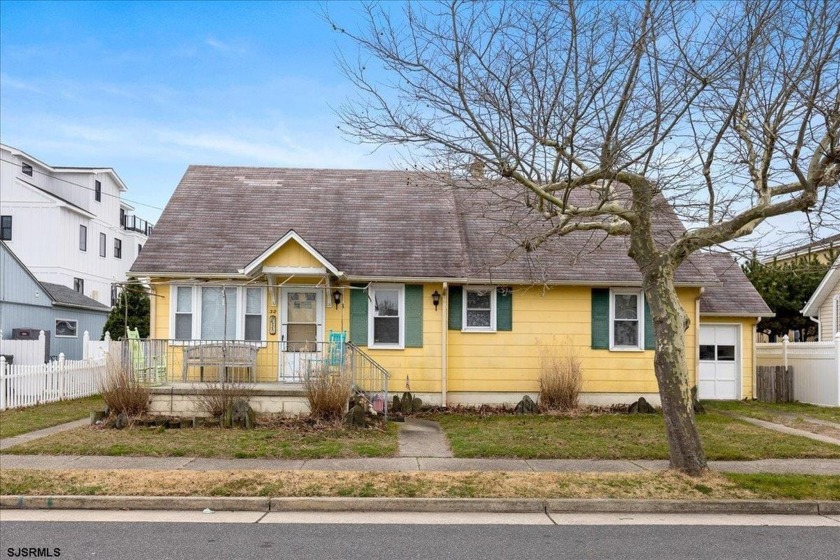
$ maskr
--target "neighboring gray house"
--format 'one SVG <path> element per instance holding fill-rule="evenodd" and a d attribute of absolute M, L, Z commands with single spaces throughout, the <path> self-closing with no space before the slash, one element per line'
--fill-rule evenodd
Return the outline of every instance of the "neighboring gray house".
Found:
<path fill-rule="evenodd" d="M 38 281 L 4 242 L 0 241 L 0 327 L 6 340 L 12 338 L 14 328 L 30 328 L 50 332 L 49 355 L 56 356 L 63 352 L 66 359 L 82 359 L 83 332 L 88 331 L 93 340 L 100 339 L 110 308 L 65 286 Z"/>

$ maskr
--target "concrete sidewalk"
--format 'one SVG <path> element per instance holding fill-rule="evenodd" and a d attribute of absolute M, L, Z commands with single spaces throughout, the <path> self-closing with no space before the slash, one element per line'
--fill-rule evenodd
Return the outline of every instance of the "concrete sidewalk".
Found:
<path fill-rule="evenodd" d="M 0 455 L 0 469 L 58 470 L 64 469 L 121 470 L 125 469 L 206 471 L 225 470 L 253 470 L 409 472 L 506 471 L 535 472 L 603 472 L 627 473 L 664 470 L 668 468 L 668 461 L 644 460 L 544 460 L 498 459 L 421 458 L 414 457 L 298 460 L 272 459 L 224 459 L 177 457 L 58 456 L 37 455 Z M 753 473 L 780 473 L 840 475 L 840 459 L 767 459 L 755 461 L 709 461 L 710 469 L 724 472 Z"/>
<path fill-rule="evenodd" d="M 12 437 L 0 439 L 0 450 L 6 449 L 14 446 L 38 439 L 54 434 L 79 428 L 90 425 L 90 420 L 86 418 L 58 425 L 51 427 L 42 429 Z"/>

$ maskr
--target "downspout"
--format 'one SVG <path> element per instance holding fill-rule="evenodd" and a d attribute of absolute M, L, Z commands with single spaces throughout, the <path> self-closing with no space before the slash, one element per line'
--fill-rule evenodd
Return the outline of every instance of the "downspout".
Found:
<path fill-rule="evenodd" d="M 442 300 L 441 329 L 441 406 L 447 407 L 447 384 L 448 352 L 448 282 L 443 282 L 442 287 L 443 295 Z"/>
<path fill-rule="evenodd" d="M 700 335 L 700 301 L 705 291 L 705 287 L 700 287 L 700 291 L 695 300 L 695 316 L 696 320 L 695 329 L 695 345 L 694 349 L 695 369 L 694 385 L 697 386 L 699 378 L 699 357 Z M 698 388 L 698 394 L 699 392 L 699 386 Z"/>

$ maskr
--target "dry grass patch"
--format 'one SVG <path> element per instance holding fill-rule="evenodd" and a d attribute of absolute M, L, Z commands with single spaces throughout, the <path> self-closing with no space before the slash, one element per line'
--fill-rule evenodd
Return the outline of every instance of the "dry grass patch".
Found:
<path fill-rule="evenodd" d="M 756 495 L 717 473 L 709 473 L 697 479 L 673 471 L 640 473 L 426 472 L 399 473 L 385 472 L 263 471 L 211 471 L 71 470 L 41 471 L 6 469 L 0 477 L 0 494 L 8 495 L 244 496 L 293 497 L 513 498 L 720 499 L 752 499 Z"/>
<path fill-rule="evenodd" d="M 0 438 L 6 438 L 76 420 L 87 418 L 91 410 L 101 410 L 104 406 L 104 402 L 100 396 L 94 396 L 16 409 L 12 409 L 0 412 Z"/>

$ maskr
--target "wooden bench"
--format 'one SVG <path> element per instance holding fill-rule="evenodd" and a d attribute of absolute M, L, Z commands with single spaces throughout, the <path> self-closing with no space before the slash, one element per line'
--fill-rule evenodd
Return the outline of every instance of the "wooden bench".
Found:
<path fill-rule="evenodd" d="M 247 368 L 250 382 L 256 382 L 257 346 L 253 344 L 238 342 L 215 342 L 211 343 L 202 343 L 184 348 L 183 355 L 183 366 L 182 379 L 186 383 L 189 367 L 200 367 L 200 380 L 204 382 L 204 367 L 213 367 L 219 370 L 219 381 L 230 381 L 225 371 L 230 368 Z"/>

